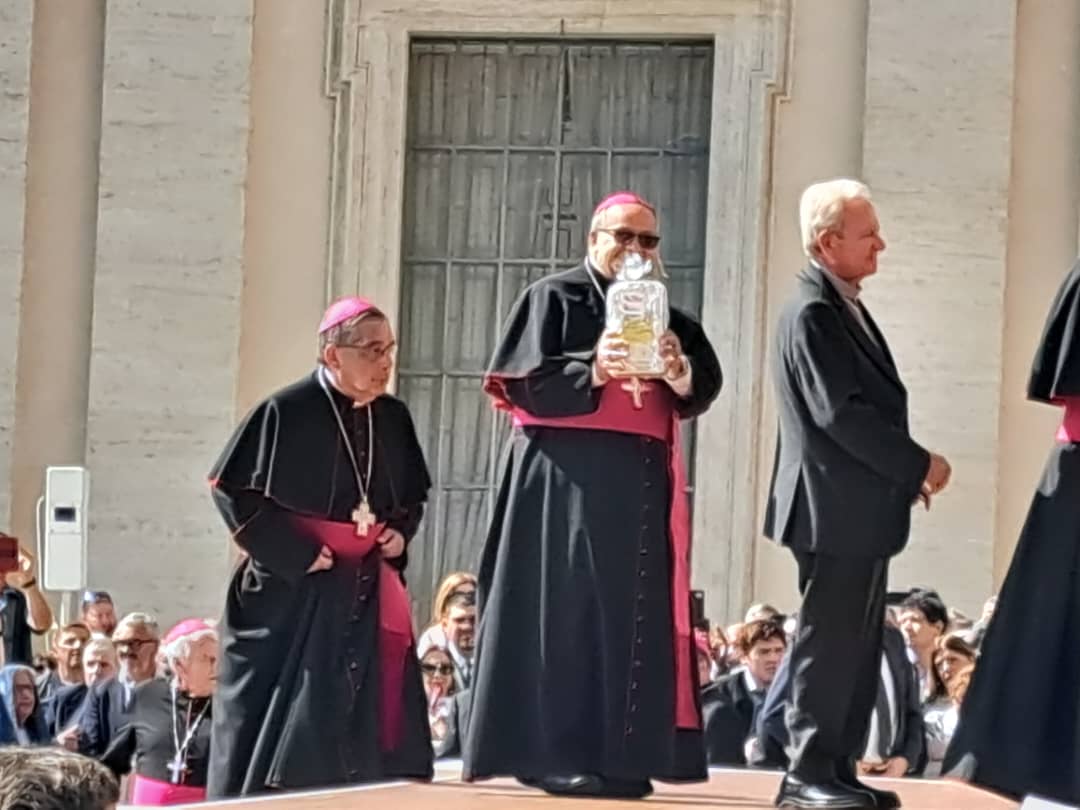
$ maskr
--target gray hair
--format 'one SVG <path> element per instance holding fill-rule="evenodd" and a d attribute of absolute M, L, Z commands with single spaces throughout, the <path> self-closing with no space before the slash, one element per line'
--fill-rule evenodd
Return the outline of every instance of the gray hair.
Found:
<path fill-rule="evenodd" d="M 816 183 L 810 186 L 803 192 L 799 208 L 801 233 L 804 253 L 809 257 L 815 256 L 818 238 L 825 232 L 842 227 L 845 203 L 855 200 L 871 201 L 870 189 L 864 183 L 851 179 L 842 178 Z"/>
<path fill-rule="evenodd" d="M 196 644 L 206 639 L 213 639 L 216 643 L 218 639 L 218 632 L 212 628 L 206 628 L 182 636 L 167 644 L 162 651 L 163 659 L 169 668 L 175 670 L 176 661 L 188 662 Z"/>
<path fill-rule="evenodd" d="M 0 810 L 107 810 L 117 805 L 120 799 L 119 783 L 106 766 L 96 760 L 58 748 L 6 747 L 0 749 Z"/>
<path fill-rule="evenodd" d="M 376 308 L 371 308 L 358 315 L 339 324 L 319 334 L 318 356 L 318 363 L 323 363 L 322 356 L 328 346 L 342 346 L 355 344 L 359 337 L 359 328 L 361 324 L 371 320 L 387 320 L 386 315 L 380 310 Z"/>
<path fill-rule="evenodd" d="M 140 612 L 132 612 L 122 617 L 113 632 L 114 636 L 121 628 L 130 627 L 140 627 L 146 629 L 156 639 L 160 639 L 160 628 L 155 618 L 148 613 Z"/>
<path fill-rule="evenodd" d="M 106 652 L 114 665 L 117 663 L 117 656 L 115 646 L 111 640 L 106 638 L 92 638 L 84 647 L 82 660 L 85 663 L 93 653 Z"/>

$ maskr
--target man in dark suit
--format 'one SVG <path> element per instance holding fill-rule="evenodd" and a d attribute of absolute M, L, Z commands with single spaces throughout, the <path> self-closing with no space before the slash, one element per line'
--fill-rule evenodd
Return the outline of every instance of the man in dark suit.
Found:
<path fill-rule="evenodd" d="M 765 525 L 766 535 L 793 550 L 803 602 L 792 650 L 792 700 L 787 712 L 790 764 L 776 801 L 779 807 L 847 808 L 899 806 L 895 794 L 870 789 L 857 781 L 854 769 L 877 693 L 888 562 L 907 542 L 912 504 L 922 498 L 926 503 L 947 484 L 951 469 L 943 457 L 927 452 L 909 436 L 906 393 L 884 338 L 859 299 L 862 281 L 877 271 L 877 256 L 885 247 L 867 187 L 855 181 L 837 180 L 809 186 L 799 203 L 804 249 L 810 260 L 778 321 L 772 360 L 779 418 L 779 435 Z"/>
<path fill-rule="evenodd" d="M 104 753 L 113 736 L 130 718 L 131 697 L 136 686 L 156 676 L 156 660 L 160 636 L 156 622 L 145 613 L 132 613 L 122 619 L 114 632 L 113 639 L 119 664 L 119 675 L 90 687 L 77 729 L 78 752 L 99 758 Z"/>
<path fill-rule="evenodd" d="M 786 650 L 787 642 L 782 623 L 769 619 L 749 622 L 743 625 L 733 643 L 739 651 L 742 667 L 708 685 L 702 692 L 702 706 L 705 742 L 709 765 L 745 766 L 747 762 L 747 743 L 753 735 L 758 713 Z"/>

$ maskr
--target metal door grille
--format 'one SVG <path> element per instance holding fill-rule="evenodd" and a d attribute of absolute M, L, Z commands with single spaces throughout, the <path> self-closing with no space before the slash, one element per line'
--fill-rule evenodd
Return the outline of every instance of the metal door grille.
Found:
<path fill-rule="evenodd" d="M 708 42 L 521 41 L 418 39 L 411 45 L 403 245 L 399 391 L 413 412 L 435 483 L 429 514 L 413 548 L 410 580 L 419 620 L 425 620 L 432 590 L 448 571 L 475 568 L 488 523 L 508 428 L 481 393 L 480 382 L 507 310 L 525 286 L 544 274 L 575 265 L 583 259 L 591 209 L 607 191 L 630 187 L 654 201 L 659 207 L 672 303 L 696 314 L 700 312 L 714 47 Z"/>

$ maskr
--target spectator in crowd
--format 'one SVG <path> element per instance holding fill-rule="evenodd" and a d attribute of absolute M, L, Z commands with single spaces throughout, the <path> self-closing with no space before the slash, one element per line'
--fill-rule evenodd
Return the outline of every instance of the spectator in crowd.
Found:
<path fill-rule="evenodd" d="M 928 759 L 924 774 L 927 778 L 941 776 L 943 761 L 958 724 L 959 713 L 975 667 L 974 662 L 961 666 L 953 672 L 948 684 L 949 696 L 947 703 L 939 703 L 925 712 L 925 723 Z"/>
<path fill-rule="evenodd" d="M 472 596 L 475 602 L 476 590 L 476 576 L 466 572 L 454 572 L 445 577 L 438 588 L 433 600 L 432 623 L 421 635 L 417 643 L 417 650 L 425 649 L 431 644 L 446 646 L 446 638 L 443 630 L 442 623 L 448 600 L 457 594 L 466 594 Z"/>
<path fill-rule="evenodd" d="M 763 704 L 768 689 L 775 677 L 787 647 L 787 640 L 781 623 L 771 618 L 749 621 L 743 624 L 734 644 L 739 653 L 742 669 L 725 676 L 705 689 L 702 694 L 705 743 L 709 765 L 745 766 L 748 760 L 748 754 L 754 743 L 757 716 Z"/>
<path fill-rule="evenodd" d="M 156 674 L 156 658 L 160 637 L 156 620 L 144 613 L 131 613 L 122 618 L 114 632 L 113 641 L 117 654 L 119 669 L 117 676 L 97 684 L 90 689 L 78 728 L 78 746 L 79 752 L 100 758 L 115 733 L 129 720 L 132 694 L 136 686 L 153 678 Z"/>
<path fill-rule="evenodd" d="M 468 592 L 455 594 L 446 600 L 441 622 L 442 629 L 446 642 L 446 647 L 452 659 L 454 667 L 454 679 L 457 692 L 471 688 L 476 622 L 475 596 Z"/>
<path fill-rule="evenodd" d="M 908 656 L 904 635 L 894 626 L 887 621 L 883 630 L 882 649 L 878 689 L 863 750 L 857 769 L 861 775 L 876 775 L 896 778 L 922 773 L 926 760 L 925 727 L 916 674 Z"/>
<path fill-rule="evenodd" d="M 52 612 L 39 587 L 35 576 L 33 558 L 20 546 L 18 557 L 19 570 L 0 574 L 0 632 L 3 641 L 0 659 L 2 663 L 31 665 L 33 659 L 31 634 L 42 635 L 52 626 L 53 620 Z M 4 538 L 9 535 L 0 533 Z"/>
<path fill-rule="evenodd" d="M 115 810 L 119 801 L 119 784 L 108 769 L 94 760 L 56 748 L 0 748 L 0 810 Z"/>
<path fill-rule="evenodd" d="M 35 672 L 36 681 L 48 673 L 48 672 L 56 669 L 56 661 L 49 653 L 35 653 L 33 657 L 31 665 Z"/>
<path fill-rule="evenodd" d="M 977 651 L 965 639 L 960 633 L 949 633 L 939 639 L 934 658 L 934 662 L 939 676 L 945 687 L 951 701 L 953 691 L 955 686 L 954 681 L 961 674 L 974 666 L 977 656 Z"/>
<path fill-rule="evenodd" d="M 205 799 L 210 749 L 212 698 L 215 689 L 219 641 L 216 629 L 201 619 L 188 619 L 176 625 L 163 639 L 163 648 L 171 677 L 154 679 L 141 683 L 134 692 L 129 719 L 111 740 L 101 760 L 119 776 L 134 771 L 131 802 L 138 806 L 164 806 L 200 802 Z"/>
<path fill-rule="evenodd" d="M 430 642 L 426 648 L 417 648 L 420 655 L 420 667 L 427 704 L 433 749 L 436 758 L 450 756 L 460 751 L 456 705 L 457 692 L 454 679 L 455 667 L 447 648 Z"/>
<path fill-rule="evenodd" d="M 748 608 L 744 617 L 744 623 L 765 620 L 779 620 L 782 624 L 783 616 L 779 610 L 771 604 L 765 603 L 757 603 Z"/>
<path fill-rule="evenodd" d="M 985 601 L 980 618 L 972 629 L 970 640 L 971 645 L 977 650 L 980 650 L 989 625 L 997 605 L 997 595 L 993 595 Z"/>
<path fill-rule="evenodd" d="M 947 608 L 935 590 L 915 589 L 899 604 L 899 626 L 905 637 L 916 669 L 922 703 L 926 705 L 944 696 L 946 691 L 934 665 L 934 655 L 937 649 L 937 641 L 946 632 L 948 625 Z"/>
<path fill-rule="evenodd" d="M 709 640 L 713 663 L 708 681 L 715 681 L 727 674 L 730 670 L 728 657 L 731 645 L 723 627 L 719 625 L 713 625 L 709 632 Z"/>
<path fill-rule="evenodd" d="M 84 592 L 81 605 L 82 621 L 90 630 L 94 637 L 110 638 L 117 627 L 117 617 L 113 601 L 109 592 L 88 590 Z"/>
<path fill-rule="evenodd" d="M 83 651 L 82 669 L 84 678 L 83 683 L 61 687 L 50 700 L 44 704 L 45 718 L 50 734 L 58 737 L 57 741 L 72 750 L 76 750 L 77 728 L 90 687 L 116 675 L 118 666 L 114 644 L 107 638 L 92 638 Z"/>
<path fill-rule="evenodd" d="M 53 640 L 52 653 L 57 663 L 56 669 L 48 672 L 37 680 L 39 699 L 44 703 L 49 702 L 61 688 L 77 685 L 84 683 L 83 662 L 83 651 L 91 636 L 88 628 L 80 622 L 66 625 L 57 632 Z"/>
<path fill-rule="evenodd" d="M 0 745 L 35 745 L 47 742 L 49 735 L 41 718 L 40 704 L 34 680 L 34 672 L 29 666 L 18 664 L 9 664 L 0 669 Z"/>

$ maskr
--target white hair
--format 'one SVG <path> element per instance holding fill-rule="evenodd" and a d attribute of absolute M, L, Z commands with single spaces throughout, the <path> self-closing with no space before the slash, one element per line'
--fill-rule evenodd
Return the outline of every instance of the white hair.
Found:
<path fill-rule="evenodd" d="M 83 659 L 84 665 L 91 655 L 99 653 L 105 653 L 115 666 L 117 662 L 117 656 L 114 644 L 109 638 L 92 638 L 85 646 L 83 652 Z"/>
<path fill-rule="evenodd" d="M 210 639 L 218 642 L 218 634 L 214 628 L 205 628 L 192 633 L 186 634 L 172 641 L 163 648 L 162 654 L 165 662 L 171 669 L 175 669 L 176 662 L 181 661 L 186 663 L 190 660 L 194 647 L 203 640 Z"/>
<path fill-rule="evenodd" d="M 816 183 L 808 187 L 801 196 L 799 209 L 802 240 L 804 252 L 809 257 L 814 257 L 818 239 L 826 231 L 838 229 L 842 225 L 845 203 L 854 200 L 864 200 L 871 203 L 870 189 L 864 183 L 851 179 L 842 178 Z"/>
<path fill-rule="evenodd" d="M 122 628 L 132 627 L 133 628 L 143 628 L 156 639 L 160 638 L 160 633 L 159 626 L 155 618 L 148 613 L 140 612 L 134 612 L 128 614 L 121 618 L 113 632 L 113 637 Z"/>

